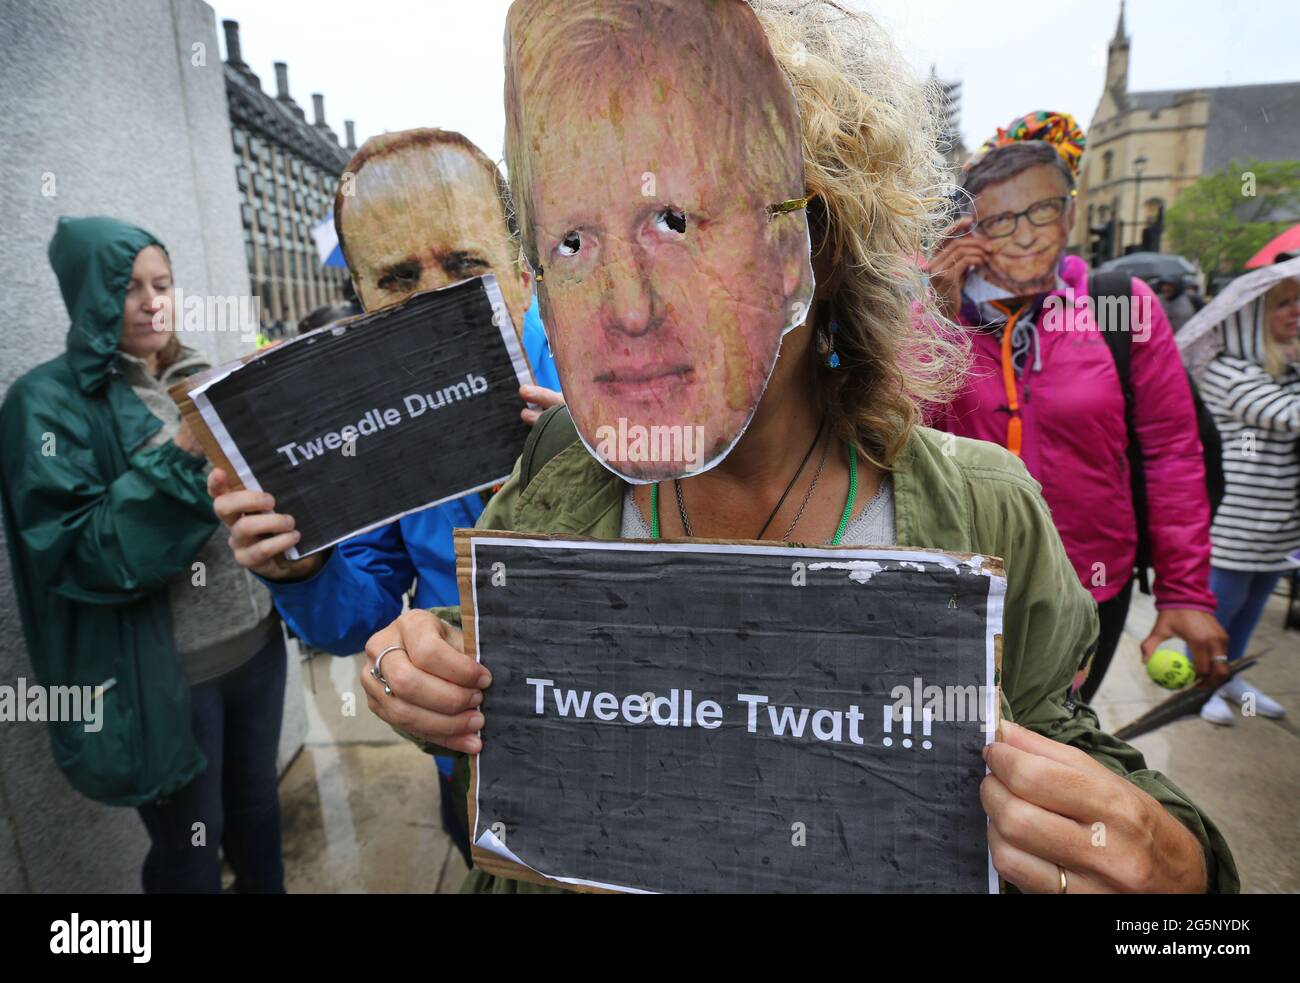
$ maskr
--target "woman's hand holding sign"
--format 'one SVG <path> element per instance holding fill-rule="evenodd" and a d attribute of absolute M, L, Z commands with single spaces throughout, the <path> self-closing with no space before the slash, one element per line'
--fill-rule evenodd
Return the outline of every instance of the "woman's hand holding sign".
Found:
<path fill-rule="evenodd" d="M 1207 876 L 1204 853 L 1195 836 L 1150 795 L 1079 750 L 1009 722 L 1002 723 L 1002 740 L 987 746 L 984 753 L 990 772 L 981 785 L 981 800 L 989 818 L 988 839 L 994 865 L 1006 880 L 1029 893 L 1062 893 L 1062 884 L 1069 893 L 1146 893 L 1205 892 Z"/>
<path fill-rule="evenodd" d="M 325 562 L 328 552 L 317 553 L 297 561 L 287 561 L 281 554 L 300 540 L 293 517 L 274 512 L 274 498 L 267 493 L 247 490 L 230 490 L 228 477 L 224 470 L 215 467 L 208 477 L 208 490 L 214 501 L 214 512 L 230 531 L 229 542 L 237 563 L 246 569 L 269 580 L 302 580 L 315 574 Z"/>
<path fill-rule="evenodd" d="M 484 689 L 492 683 L 489 671 L 464 653 L 463 632 L 427 611 L 416 609 L 407 611 L 386 628 L 372 636 L 366 646 L 367 662 L 359 677 L 371 711 L 386 722 L 412 736 L 452 750 L 478 754 L 483 745 L 479 733 L 485 721 L 480 707 Z M 374 674 L 375 663 L 382 654 L 381 679 Z"/>

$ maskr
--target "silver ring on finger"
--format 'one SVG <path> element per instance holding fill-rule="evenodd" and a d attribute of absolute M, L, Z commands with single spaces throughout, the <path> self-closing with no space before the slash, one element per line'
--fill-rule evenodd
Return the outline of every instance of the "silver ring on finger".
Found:
<path fill-rule="evenodd" d="M 381 663 L 384 656 L 390 652 L 395 651 L 406 651 L 399 645 L 390 645 L 381 651 L 376 658 L 374 666 L 370 670 L 372 677 L 381 683 L 384 689 L 385 695 L 392 695 L 392 691 L 388 681 L 382 674 Z"/>

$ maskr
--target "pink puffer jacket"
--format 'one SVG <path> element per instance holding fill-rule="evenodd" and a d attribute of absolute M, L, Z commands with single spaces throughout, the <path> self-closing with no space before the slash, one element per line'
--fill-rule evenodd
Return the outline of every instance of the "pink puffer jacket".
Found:
<path fill-rule="evenodd" d="M 1075 298 L 1060 291 L 1049 297 L 1039 320 L 1037 357 L 1031 349 L 1019 382 L 1022 426 L 1022 461 L 1041 487 L 1076 573 L 1099 603 L 1117 594 L 1128 581 L 1135 561 L 1137 532 L 1130 487 L 1124 400 L 1113 358 L 1099 330 L 1087 295 L 1088 265 L 1076 256 L 1062 261 L 1061 277 Z M 1210 553 L 1209 516 L 1202 452 L 1190 390 L 1169 323 L 1158 300 L 1145 282 L 1132 280 L 1139 318 L 1133 340 L 1130 376 L 1135 396 L 1135 423 L 1144 456 L 1157 607 L 1215 611 L 1215 598 L 1209 589 Z M 931 425 L 958 435 L 1007 445 L 1008 414 L 1001 368 L 1000 334 L 970 331 L 975 356 L 967 387 L 952 404 L 934 410 Z"/>

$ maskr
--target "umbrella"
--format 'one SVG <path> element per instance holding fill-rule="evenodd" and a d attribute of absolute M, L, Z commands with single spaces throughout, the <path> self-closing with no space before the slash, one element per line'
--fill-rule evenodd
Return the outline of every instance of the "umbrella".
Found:
<path fill-rule="evenodd" d="M 1246 262 L 1245 266 L 1248 270 L 1264 267 L 1274 262 L 1280 253 L 1300 252 L 1300 224 L 1297 224 L 1274 238 Z"/>
<path fill-rule="evenodd" d="M 1218 327 L 1230 317 L 1264 294 L 1275 284 L 1285 279 L 1300 277 L 1300 258 L 1260 269 L 1237 278 L 1183 326 L 1175 337 L 1184 362 L 1194 379 L 1198 380 L 1206 367 L 1222 349 L 1223 337 Z"/>
<path fill-rule="evenodd" d="M 334 267 L 346 269 L 347 265 L 342 254 L 332 212 L 319 223 L 313 227 L 312 233 L 319 259 L 323 267 Z"/>
<path fill-rule="evenodd" d="M 1136 252 L 1131 254 L 1115 258 L 1102 264 L 1097 268 L 1101 271 L 1117 270 L 1145 280 L 1152 280 L 1164 275 L 1181 281 L 1186 275 L 1196 275 L 1196 269 L 1189 261 L 1179 255 L 1148 252 Z"/>

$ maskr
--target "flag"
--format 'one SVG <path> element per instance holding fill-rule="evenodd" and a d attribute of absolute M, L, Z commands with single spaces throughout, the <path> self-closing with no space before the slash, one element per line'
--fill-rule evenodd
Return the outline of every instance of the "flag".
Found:
<path fill-rule="evenodd" d="M 334 267 L 346 269 L 347 265 L 342 254 L 332 212 L 319 223 L 313 227 L 312 234 L 316 247 L 317 255 L 323 267 Z"/>

